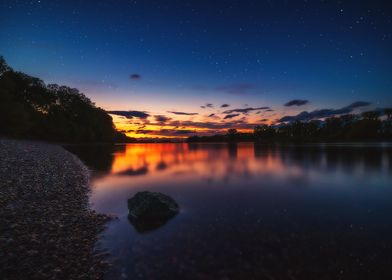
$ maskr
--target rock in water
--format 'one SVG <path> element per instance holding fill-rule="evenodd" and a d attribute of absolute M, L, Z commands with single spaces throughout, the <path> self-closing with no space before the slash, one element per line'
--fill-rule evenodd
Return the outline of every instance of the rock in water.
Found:
<path fill-rule="evenodd" d="M 129 212 L 128 217 L 130 221 L 138 231 L 142 232 L 152 230 L 161 226 L 167 222 L 171 218 L 175 216 L 179 211 L 179 207 L 177 203 L 170 197 L 161 193 L 155 192 L 143 191 L 145 192 L 139 192 L 134 196 L 128 200 L 128 206 Z"/>

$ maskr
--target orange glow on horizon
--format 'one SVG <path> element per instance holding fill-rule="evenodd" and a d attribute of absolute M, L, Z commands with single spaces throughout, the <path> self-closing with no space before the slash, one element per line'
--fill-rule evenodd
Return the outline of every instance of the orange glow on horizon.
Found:
<path fill-rule="evenodd" d="M 191 119 L 187 118 L 189 116 L 177 116 L 170 118 L 171 122 L 167 123 L 161 123 L 153 121 L 127 119 L 126 117 L 110 114 L 117 130 L 125 133 L 128 137 L 137 138 L 168 138 L 166 139 L 175 138 L 186 138 L 195 135 L 202 135 L 225 134 L 230 127 L 224 128 L 211 128 L 209 127 L 211 123 L 215 125 L 219 124 L 222 126 L 229 123 L 222 121 L 216 121 L 216 122 L 200 117 L 196 117 Z M 269 119 L 268 121 L 259 121 L 258 123 L 256 118 L 254 121 L 250 122 L 250 121 L 242 123 L 238 121 L 238 128 L 235 123 L 231 126 L 238 131 L 244 133 L 252 132 L 254 127 L 259 124 L 266 124 L 270 125 L 273 124 L 273 120 Z M 250 124 L 251 128 L 242 128 L 240 127 L 245 124 Z M 204 123 L 206 127 L 202 127 Z"/>

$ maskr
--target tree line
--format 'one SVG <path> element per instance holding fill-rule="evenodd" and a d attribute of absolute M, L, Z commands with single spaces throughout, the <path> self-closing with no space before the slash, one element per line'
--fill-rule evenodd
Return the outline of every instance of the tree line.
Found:
<path fill-rule="evenodd" d="M 46 85 L 41 79 L 33 77 L 21 72 L 14 71 L 0 55 L 0 135 L 6 137 L 66 142 L 124 142 L 130 139 L 115 129 L 112 119 L 104 110 L 96 106 L 93 102 L 77 89 L 55 84 L 50 84 Z"/>
<path fill-rule="evenodd" d="M 66 142 L 135 142 L 136 140 L 128 137 L 115 129 L 112 119 L 105 110 L 96 106 L 93 102 L 77 89 L 55 84 L 46 84 L 40 79 L 21 72 L 14 71 L 0 55 L 0 136 L 19 138 Z M 387 108 L 381 111 L 373 111 L 365 112 L 360 115 L 349 114 L 337 117 L 331 117 L 322 121 L 316 120 L 305 122 L 298 121 L 279 125 L 259 125 L 255 127 L 253 133 L 242 133 L 233 128 L 228 130 L 227 134 L 220 134 L 209 136 L 192 136 L 187 138 L 187 142 L 235 142 L 246 141 L 269 142 L 310 142 L 355 141 L 392 141 L 392 108 Z"/>
<path fill-rule="evenodd" d="M 277 125 L 259 125 L 255 127 L 253 133 L 243 133 L 239 132 L 235 129 L 229 129 L 226 134 L 220 134 L 209 136 L 192 136 L 187 139 L 187 142 L 237 142 L 244 141 L 267 142 L 308 142 L 365 141 L 392 141 L 392 108 L 387 108 L 381 111 L 370 111 L 357 115 L 353 114 L 331 117 L 324 120 L 314 120 L 306 122 L 297 121 L 289 123 Z"/>

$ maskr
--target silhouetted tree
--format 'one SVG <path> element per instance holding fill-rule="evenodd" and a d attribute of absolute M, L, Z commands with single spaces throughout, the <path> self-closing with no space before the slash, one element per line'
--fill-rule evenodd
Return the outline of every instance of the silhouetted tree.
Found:
<path fill-rule="evenodd" d="M 4 58 L 2 57 L 4 56 L 0 56 L 0 76 L 5 72 L 10 70 L 10 68 L 7 64 Z"/>
<path fill-rule="evenodd" d="M 235 129 L 228 129 L 228 130 L 227 134 L 228 138 L 229 141 L 233 141 L 237 140 L 238 136 L 238 131 Z"/>
<path fill-rule="evenodd" d="M 386 117 L 386 120 L 382 122 L 381 130 L 384 139 L 391 139 L 392 137 L 392 108 L 387 108 L 383 110 Z"/>
<path fill-rule="evenodd" d="M 388 120 L 392 120 L 392 108 L 387 108 L 383 110 L 385 111 L 384 112 L 387 117 Z"/>
<path fill-rule="evenodd" d="M 323 121 L 315 120 L 304 122 L 297 121 L 289 123 L 276 125 L 259 125 L 254 128 L 253 134 L 245 133 L 240 133 L 234 129 L 230 129 L 226 135 L 221 135 L 205 136 L 201 137 L 195 136 L 188 138 L 188 142 L 223 142 L 227 141 L 231 142 L 236 141 L 281 142 L 296 142 L 353 141 L 364 141 L 387 140 L 392 140 L 392 108 L 383 109 L 386 119 L 382 121 L 380 119 L 380 112 L 376 111 L 372 111 L 366 112 L 361 115 L 348 114 L 337 117 L 332 117 L 328 118 Z"/>
<path fill-rule="evenodd" d="M 380 113 L 376 111 L 370 111 L 362 113 L 362 116 L 364 120 L 377 121 L 380 115 Z"/>
<path fill-rule="evenodd" d="M 0 56 L 0 135 L 12 137 L 40 139 L 56 141 L 75 142 L 112 142 L 118 139 L 123 139 L 125 135 L 120 137 L 113 124 L 112 119 L 103 109 L 97 107 L 84 95 L 77 90 L 66 86 L 61 86 L 53 84 L 47 85 L 41 80 L 37 78 L 29 76 L 23 73 L 13 71 L 6 63 L 4 59 Z"/>
<path fill-rule="evenodd" d="M 270 140 L 275 138 L 276 134 L 276 133 L 275 129 L 270 126 L 263 124 L 264 125 L 259 125 L 254 128 L 254 132 L 253 132 L 255 140 L 258 141 L 270 141 Z"/>

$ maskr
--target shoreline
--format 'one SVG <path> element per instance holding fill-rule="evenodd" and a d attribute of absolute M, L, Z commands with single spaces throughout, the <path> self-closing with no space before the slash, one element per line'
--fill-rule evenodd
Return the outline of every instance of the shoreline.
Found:
<path fill-rule="evenodd" d="M 108 264 L 104 259 L 104 254 L 96 252 L 95 246 L 99 233 L 105 228 L 105 224 L 110 218 L 105 215 L 97 213 L 90 209 L 89 198 L 89 170 L 77 157 L 58 145 L 31 141 L 0 139 L 0 279 L 40 279 L 44 278 L 63 279 L 102 279 L 105 269 Z"/>

